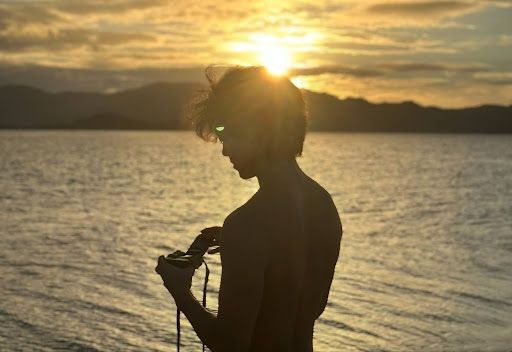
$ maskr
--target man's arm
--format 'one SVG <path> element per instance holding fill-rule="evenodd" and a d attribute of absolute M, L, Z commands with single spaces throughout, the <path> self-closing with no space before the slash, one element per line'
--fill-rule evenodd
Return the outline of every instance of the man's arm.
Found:
<path fill-rule="evenodd" d="M 212 351 L 217 351 L 216 347 L 218 344 L 217 340 L 218 336 L 216 332 L 217 330 L 217 319 L 215 315 L 210 312 L 200 304 L 190 291 L 189 291 L 181 295 L 175 297 L 174 296 L 177 308 L 183 312 L 192 325 L 201 341 Z"/>
<path fill-rule="evenodd" d="M 224 224 L 221 241 L 222 274 L 219 295 L 218 321 L 223 333 L 222 346 L 221 351 L 238 351 L 242 352 L 249 351 L 252 337 L 262 298 L 264 283 L 264 273 L 267 260 L 266 243 L 262 238 L 265 234 L 258 232 L 254 225 L 255 221 L 255 214 L 248 214 L 240 215 L 240 209 L 228 217 Z"/>
<path fill-rule="evenodd" d="M 222 232 L 221 247 L 222 274 L 219 295 L 219 304 L 217 317 L 205 309 L 194 297 L 190 291 L 175 298 L 177 306 L 186 316 L 194 328 L 199 338 L 213 351 L 230 351 L 243 352 L 249 350 L 253 331 L 259 310 L 263 290 L 265 254 L 261 239 L 261 234 L 254 233 L 253 228 L 237 210 L 225 220 Z"/>

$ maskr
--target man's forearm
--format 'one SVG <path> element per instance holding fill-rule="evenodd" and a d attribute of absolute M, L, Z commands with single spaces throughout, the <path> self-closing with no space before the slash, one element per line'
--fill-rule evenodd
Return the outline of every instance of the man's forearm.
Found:
<path fill-rule="evenodd" d="M 219 341 L 218 340 L 219 336 L 216 316 L 210 312 L 200 304 L 190 291 L 187 291 L 176 295 L 174 298 L 177 306 L 185 315 L 193 327 L 196 333 L 200 339 L 210 350 L 215 351 Z"/>

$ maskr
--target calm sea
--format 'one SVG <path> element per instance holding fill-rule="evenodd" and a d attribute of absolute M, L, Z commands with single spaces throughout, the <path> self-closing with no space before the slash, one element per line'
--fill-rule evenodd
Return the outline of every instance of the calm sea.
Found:
<path fill-rule="evenodd" d="M 187 247 L 201 228 L 222 224 L 224 218 L 257 190 L 257 180 L 241 181 L 227 159 L 222 157 L 220 144 L 208 144 L 186 132 L 50 131 L 23 131 L 5 130 L 0 132 L 0 351 L 175 351 L 176 332 L 174 303 L 154 272 L 157 256 Z M 332 194 L 341 216 L 344 228 L 341 252 L 327 308 L 315 326 L 315 351 L 512 351 L 512 140 L 511 136 L 474 135 L 368 134 L 310 133 L 300 165 Z M 215 309 L 221 270 L 218 255 L 207 259 L 210 265 L 209 306 Z M 200 351 L 201 346 L 187 321 L 182 320 L 182 351 Z M 193 291 L 200 297 L 204 272 L 201 267 L 194 279 Z"/>

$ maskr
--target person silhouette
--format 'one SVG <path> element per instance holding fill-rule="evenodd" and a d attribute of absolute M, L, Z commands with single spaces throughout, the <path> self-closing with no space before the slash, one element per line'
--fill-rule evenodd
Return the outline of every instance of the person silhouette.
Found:
<path fill-rule="evenodd" d="M 155 269 L 180 310 L 184 313 L 202 342 L 212 351 L 295 351 L 313 351 L 313 333 L 315 321 L 325 309 L 339 253 L 342 234 L 342 224 L 336 207 L 329 193 L 300 169 L 296 158 L 302 154 L 307 125 L 305 104 L 301 92 L 287 77 L 271 75 L 263 66 L 242 67 L 238 66 L 229 69 L 216 81 L 208 68 L 205 72 L 211 86 L 205 95 L 195 103 L 190 115 L 198 135 L 208 141 L 219 140 L 222 144 L 222 154 L 230 160 L 242 179 L 258 178 L 259 189 L 247 202 L 228 215 L 223 224 L 219 239 L 222 270 L 218 301 L 218 311 L 216 315 L 203 307 L 190 291 L 194 268 L 182 269 L 171 266 L 161 255 Z"/>

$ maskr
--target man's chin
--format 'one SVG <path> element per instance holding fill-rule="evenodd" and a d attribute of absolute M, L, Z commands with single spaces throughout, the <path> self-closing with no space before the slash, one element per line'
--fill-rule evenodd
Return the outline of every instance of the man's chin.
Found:
<path fill-rule="evenodd" d="M 255 176 L 255 174 L 251 172 L 248 172 L 243 170 L 235 169 L 238 171 L 240 178 L 246 180 L 250 179 Z"/>

